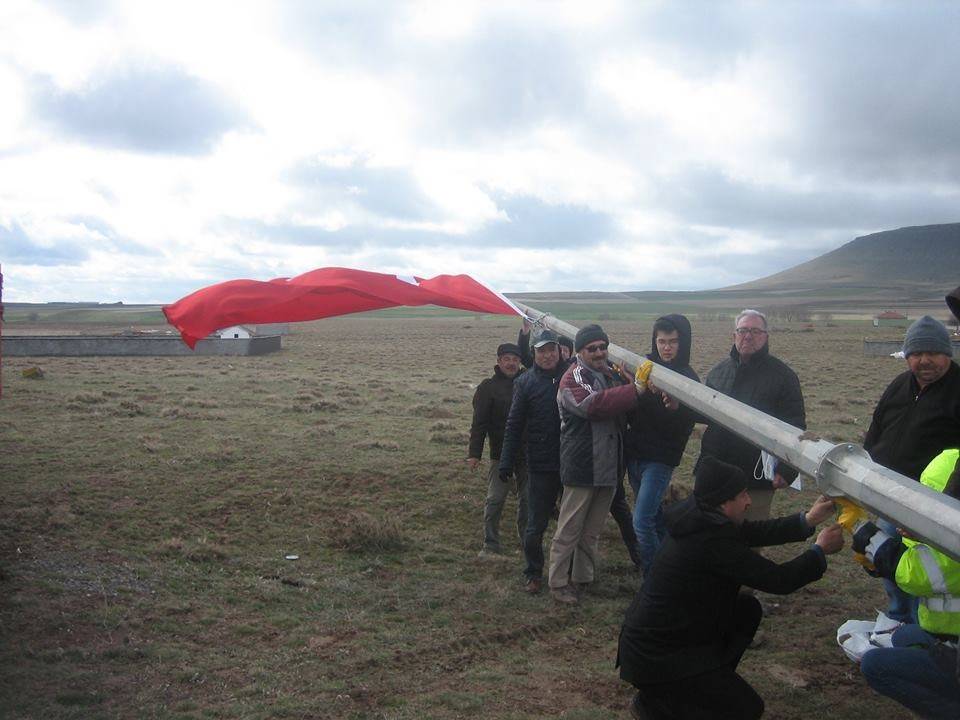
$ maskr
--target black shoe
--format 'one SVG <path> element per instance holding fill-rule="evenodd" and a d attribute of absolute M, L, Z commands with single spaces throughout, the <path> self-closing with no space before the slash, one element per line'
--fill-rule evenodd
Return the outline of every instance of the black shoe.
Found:
<path fill-rule="evenodd" d="M 644 708 L 642 694 L 638 691 L 635 695 L 630 705 L 630 709 L 631 717 L 637 720 L 652 720 L 652 716 L 648 714 Z"/>

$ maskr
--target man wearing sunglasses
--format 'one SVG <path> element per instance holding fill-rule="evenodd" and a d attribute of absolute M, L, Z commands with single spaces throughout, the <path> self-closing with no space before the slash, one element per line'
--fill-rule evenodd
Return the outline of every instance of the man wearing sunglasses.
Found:
<path fill-rule="evenodd" d="M 787 364 L 770 354 L 768 346 L 769 335 L 766 317 L 758 310 L 744 309 L 736 318 L 733 346 L 728 357 L 711 369 L 706 378 L 706 385 L 767 414 L 801 429 L 806 429 L 804 403 L 799 380 L 796 374 Z M 768 519 L 774 491 L 790 484 L 797 477 L 797 470 L 780 461 L 775 464 L 772 481 L 764 478 L 760 449 L 716 423 L 709 423 L 702 438 L 698 468 L 704 457 L 710 456 L 738 467 L 746 474 L 752 503 L 747 515 L 748 520 Z"/>
<path fill-rule="evenodd" d="M 600 532 L 624 472 L 622 433 L 626 413 L 635 407 L 642 388 L 622 383 L 607 361 L 608 336 L 599 325 L 588 325 L 578 331 L 575 340 L 576 359 L 561 379 L 557 400 L 560 411 L 560 477 L 564 487 L 558 522 L 550 553 L 549 584 L 552 596 L 556 601 L 570 604 L 578 602 L 577 590 L 594 581 Z"/>

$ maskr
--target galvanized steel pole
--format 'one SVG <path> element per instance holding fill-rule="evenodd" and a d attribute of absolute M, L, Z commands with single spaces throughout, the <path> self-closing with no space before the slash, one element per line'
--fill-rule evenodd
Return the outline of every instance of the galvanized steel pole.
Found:
<path fill-rule="evenodd" d="M 652 384 L 695 411 L 780 458 L 815 480 L 821 492 L 833 497 L 845 496 L 907 531 L 911 536 L 928 543 L 960 561 L 960 501 L 932 490 L 913 480 L 873 462 L 863 448 L 853 443 L 835 444 L 825 441 L 683 376 L 661 365 L 655 365 L 650 376 Z M 579 328 L 518 302 L 514 302 L 529 319 L 562 335 L 573 338 Z M 612 343 L 609 347 L 609 359 L 634 371 L 646 358 Z"/>

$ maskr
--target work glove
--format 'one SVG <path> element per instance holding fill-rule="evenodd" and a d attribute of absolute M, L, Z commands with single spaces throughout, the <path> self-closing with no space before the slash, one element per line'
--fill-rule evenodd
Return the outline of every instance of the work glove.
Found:
<path fill-rule="evenodd" d="M 648 359 L 642 362 L 638 367 L 635 374 L 634 381 L 638 394 L 643 394 L 649 387 L 649 378 L 654 366 L 653 362 Z"/>
<path fill-rule="evenodd" d="M 854 502 L 846 498 L 841 497 L 839 498 L 834 498 L 834 503 L 838 506 L 839 510 L 837 521 L 849 534 L 854 535 L 861 525 L 867 521 L 868 515 L 866 510 Z"/>
<path fill-rule="evenodd" d="M 499 478 L 501 482 L 506 483 L 510 481 L 512 474 L 511 470 L 507 469 L 500 469 L 499 474 Z"/>

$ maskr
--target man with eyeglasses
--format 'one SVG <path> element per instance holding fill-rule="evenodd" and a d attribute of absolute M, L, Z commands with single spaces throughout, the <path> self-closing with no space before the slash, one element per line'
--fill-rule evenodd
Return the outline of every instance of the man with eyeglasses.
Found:
<path fill-rule="evenodd" d="M 797 374 L 784 362 L 770 354 L 768 344 L 769 332 L 765 315 L 757 310 L 745 309 L 736 318 L 733 346 L 728 357 L 709 371 L 706 380 L 707 386 L 800 429 L 806 429 L 804 402 Z M 710 423 L 703 434 L 697 468 L 707 455 L 739 467 L 747 476 L 752 505 L 747 514 L 748 520 L 761 520 L 769 518 L 774 491 L 787 486 L 796 478 L 798 471 L 780 460 L 776 460 L 772 481 L 764 478 L 764 469 L 759 448 L 716 423 Z"/>
<path fill-rule="evenodd" d="M 628 426 L 624 434 L 625 456 L 629 481 L 635 494 L 635 502 L 632 520 L 640 552 L 642 572 L 646 575 L 657 551 L 665 536 L 665 529 L 661 505 L 675 468 L 680 464 L 697 416 L 690 408 L 680 406 L 676 400 L 663 393 L 651 392 L 642 397 L 636 410 L 628 415 Z M 692 338 L 691 324 L 683 314 L 672 314 L 660 317 L 654 323 L 652 335 L 652 349 L 647 358 L 699 383 L 699 376 L 690 366 Z"/>
<path fill-rule="evenodd" d="M 550 550 L 549 584 L 552 597 L 558 602 L 570 604 L 579 602 L 577 590 L 594 581 L 600 532 L 624 473 L 622 434 L 626 413 L 635 407 L 644 387 L 621 383 L 607 361 L 609 338 L 599 325 L 587 325 L 577 332 L 575 340 L 576 360 L 562 376 L 557 400 L 560 412 L 560 477 L 564 488 L 557 528 Z"/>

